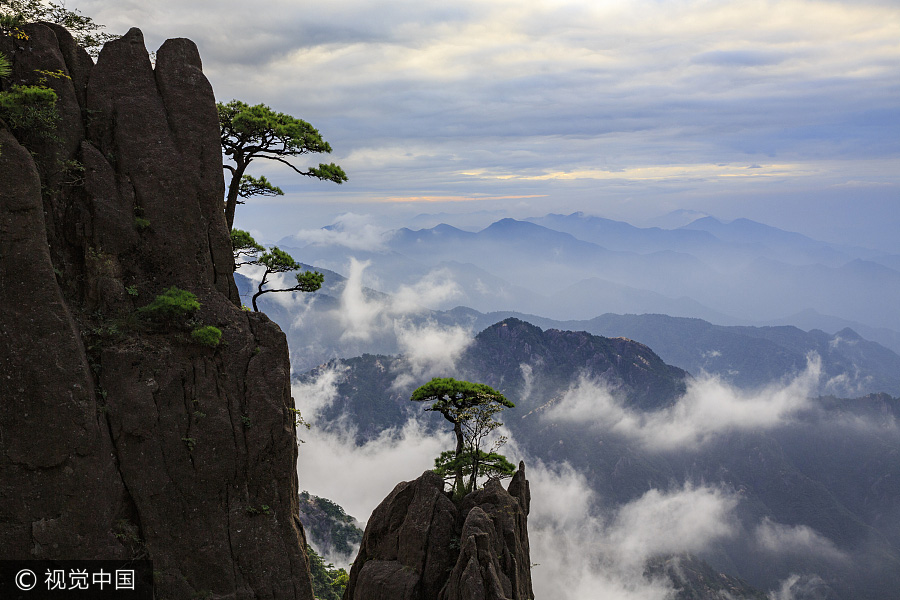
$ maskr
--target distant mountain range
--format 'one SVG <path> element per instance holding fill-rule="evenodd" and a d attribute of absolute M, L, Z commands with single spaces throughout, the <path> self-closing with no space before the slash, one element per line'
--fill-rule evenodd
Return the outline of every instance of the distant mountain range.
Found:
<path fill-rule="evenodd" d="M 455 376 L 496 386 L 518 405 L 504 419 L 519 452 L 543 465 L 570 465 L 611 512 L 635 504 L 647 494 L 709 486 L 735 499 L 731 525 L 737 533 L 706 546 L 698 556 L 665 553 L 647 561 L 644 577 L 663 576 L 674 584 L 678 598 L 763 598 L 763 592 L 798 599 L 882 599 L 900 588 L 900 482 L 893 476 L 900 451 L 900 332 L 900 315 L 893 306 L 900 288 L 900 258 L 860 248 L 830 244 L 742 219 L 727 224 L 705 216 L 675 229 L 644 228 L 576 213 L 521 220 L 502 219 L 476 232 L 443 225 L 389 232 L 366 250 L 286 238 L 279 245 L 326 275 L 323 288 L 314 294 L 263 296 L 263 309 L 288 335 L 294 372 L 307 382 L 336 367 L 343 373 L 335 398 L 319 416 L 320 427 L 350 428 L 361 445 L 406 422 L 414 414 L 428 421 L 408 400 L 411 389 L 433 375 Z M 444 425 L 437 417 L 426 426 L 437 430 Z M 244 296 L 251 282 L 238 276 Z"/>
<path fill-rule="evenodd" d="M 584 332 L 545 330 L 516 319 L 508 319 L 484 329 L 461 355 L 450 375 L 493 385 L 517 404 L 503 418 L 522 453 L 545 464 L 571 464 L 608 506 L 624 506 L 651 491 L 702 483 L 731 491 L 737 499 L 734 512 L 740 534 L 720 540 L 700 553 L 702 561 L 679 563 L 658 559 L 655 572 L 678 571 L 684 581 L 703 580 L 708 569 L 747 581 L 757 589 L 774 590 L 792 575 L 805 578 L 814 593 L 804 598 L 877 599 L 890 597 L 900 586 L 900 480 L 894 476 L 900 445 L 896 421 L 900 414 L 900 400 L 884 394 L 853 400 L 821 398 L 775 425 L 721 427 L 703 443 L 657 447 L 658 435 L 668 435 L 685 408 L 679 406 L 689 380 L 682 370 L 665 364 L 649 347 L 629 340 L 600 337 Z M 307 381 L 339 363 L 345 370 L 336 397 L 317 421 L 327 428 L 331 423 L 355 426 L 361 443 L 405 422 L 416 408 L 409 400 L 411 389 L 422 382 L 399 379 L 405 368 L 402 357 L 366 355 L 331 363 L 302 376 Z M 621 400 L 620 417 L 595 394 L 573 399 L 572 387 L 582 380 L 603 381 Z M 695 416 L 694 426 L 717 417 L 713 403 Z M 783 332 L 772 330 L 753 339 L 774 344 Z M 436 429 L 445 426 L 439 415 L 418 412 Z M 647 438 L 634 437 L 630 428 L 647 428 Z M 744 597 L 760 597 L 748 587 Z M 719 586 L 733 580 L 722 577 Z M 673 420 L 657 418 L 667 413 Z"/>
<path fill-rule="evenodd" d="M 335 236 L 332 243 L 310 243 L 293 236 L 278 242 L 299 260 L 344 273 L 351 257 L 371 262 L 366 273 L 383 291 L 392 291 L 436 272 L 456 284 L 458 293 L 429 306 L 438 310 L 464 304 L 483 312 L 510 310 L 563 320 L 591 318 L 602 313 L 655 313 L 697 318 L 724 325 L 751 325 L 783 320 L 797 314 L 826 315 L 812 327 L 823 328 L 832 317 L 861 324 L 860 333 L 883 343 L 900 340 L 900 313 L 893 302 L 900 292 L 900 258 L 868 249 L 832 244 L 741 218 L 727 224 L 705 216 L 677 229 L 641 228 L 622 222 L 576 213 L 568 215 L 553 214 L 521 220 L 501 219 L 475 233 L 443 224 L 417 230 L 402 228 L 385 234 L 379 242 L 366 251 Z"/>
<path fill-rule="evenodd" d="M 325 282 L 322 289 L 314 294 L 274 298 L 272 294 L 260 297 L 261 309 L 280 325 L 288 336 L 294 370 L 301 373 L 329 359 L 371 354 L 394 354 L 400 352 L 396 323 L 398 319 L 409 326 L 440 328 L 460 327 L 474 333 L 508 317 L 518 318 L 543 328 L 582 331 L 610 337 L 625 337 L 646 344 L 667 362 L 697 376 L 707 373 L 742 388 L 752 389 L 793 376 L 806 367 L 810 352 L 821 358 L 822 375 L 818 392 L 852 396 L 883 392 L 900 396 L 900 355 L 881 344 L 865 339 L 840 320 L 834 324 L 845 326 L 831 335 L 815 328 L 808 331 L 789 325 L 763 327 L 715 325 L 705 320 L 654 314 L 605 314 L 586 320 L 558 320 L 512 311 L 481 312 L 467 307 L 458 307 L 444 311 L 421 310 L 399 314 L 389 314 L 396 301 L 392 296 L 367 288 L 360 289 L 361 296 L 373 304 L 374 319 L 367 337 L 347 336 L 347 329 L 356 326 L 348 322 L 341 298 L 346 292 L 348 280 L 336 272 L 309 266 L 325 273 Z M 250 292 L 250 282 L 238 272 L 235 277 L 245 299 Z"/>

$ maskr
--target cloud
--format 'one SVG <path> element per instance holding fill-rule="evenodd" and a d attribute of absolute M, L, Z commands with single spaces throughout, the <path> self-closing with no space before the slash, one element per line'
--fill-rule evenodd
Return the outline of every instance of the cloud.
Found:
<path fill-rule="evenodd" d="M 735 497 L 719 489 L 704 486 L 696 488 L 687 483 L 683 488 L 670 492 L 651 489 L 638 499 L 621 507 L 609 533 L 610 541 L 616 546 L 619 560 L 635 568 L 643 566 L 647 557 L 687 552 L 696 553 L 705 549 L 712 541 L 732 536 L 736 530 L 730 514 L 737 504 Z"/>
<path fill-rule="evenodd" d="M 325 423 L 319 420 L 320 412 L 334 400 L 342 372 L 340 368 L 325 370 L 315 379 L 305 384 L 293 383 L 292 390 L 296 406 L 312 426 L 309 430 L 300 432 L 305 442 L 299 447 L 298 471 L 301 488 L 338 503 L 351 515 L 362 522 L 366 522 L 372 511 L 390 492 L 397 483 L 417 478 L 424 471 L 433 467 L 433 460 L 444 450 L 453 446 L 450 432 L 427 433 L 425 427 L 417 419 L 410 419 L 402 426 L 386 430 L 367 443 L 357 446 L 355 428 L 343 422 Z"/>
<path fill-rule="evenodd" d="M 454 371 L 456 362 L 463 352 L 473 341 L 471 331 L 459 326 L 446 327 L 431 323 L 421 325 L 399 322 L 396 326 L 397 339 L 402 357 L 399 367 L 406 370 L 395 381 L 395 387 L 402 388 L 416 381 L 422 381 L 437 376 L 445 376 Z"/>
<path fill-rule="evenodd" d="M 453 279 L 449 269 L 439 268 L 431 271 L 417 282 L 411 285 L 401 285 L 392 294 L 392 300 L 388 311 L 394 314 L 416 312 L 422 311 L 422 307 L 438 306 L 448 301 L 462 296 L 462 291 L 460 287 Z"/>
<path fill-rule="evenodd" d="M 376 292 L 364 286 L 370 261 L 361 261 L 351 258 L 347 278 L 337 290 L 338 301 L 313 294 L 301 297 L 270 298 L 286 313 L 280 322 L 290 322 L 288 330 L 292 347 L 292 363 L 295 369 L 306 370 L 331 358 L 355 356 L 365 353 L 399 353 L 401 357 L 391 362 L 390 368 L 396 378 L 395 387 L 403 387 L 434 376 L 446 376 L 454 371 L 456 361 L 473 340 L 472 328 L 459 325 L 444 325 L 429 317 L 427 304 L 439 304 L 460 294 L 459 288 L 446 269 L 434 269 L 417 282 L 401 286 L 391 295 Z M 260 275 L 250 266 L 244 274 L 252 280 Z"/>
<path fill-rule="evenodd" d="M 535 460 L 526 467 L 532 493 L 532 511 L 529 517 L 529 533 L 532 563 L 537 563 L 532 570 L 535 596 L 568 600 L 599 597 L 614 600 L 664 600 L 672 597 L 674 591 L 667 580 L 650 579 L 644 576 L 644 565 L 648 559 L 660 554 L 703 551 L 716 541 L 733 536 L 735 532 L 733 510 L 738 501 L 733 495 L 714 487 L 689 485 L 666 491 L 652 489 L 639 498 L 618 508 L 603 505 L 581 474 L 566 464 L 548 465 Z"/>
<path fill-rule="evenodd" d="M 444 269 L 433 270 L 415 284 L 400 286 L 392 296 L 367 297 L 362 285 L 365 270 L 370 263 L 351 259 L 349 275 L 342 293 L 338 317 L 343 325 L 342 340 L 368 341 L 378 336 L 394 337 L 402 357 L 396 367 L 401 373 L 396 385 L 401 387 L 430 374 L 445 374 L 453 370 L 454 363 L 472 340 L 472 331 L 461 326 L 443 326 L 431 320 L 414 321 L 411 317 L 426 311 L 423 304 L 438 304 L 459 294 L 459 288 Z"/>
<path fill-rule="evenodd" d="M 649 580 L 643 576 L 643 562 L 659 553 L 700 552 L 711 544 L 734 534 L 733 513 L 737 498 L 716 487 L 687 485 L 669 490 L 652 490 L 620 508 L 604 506 L 582 475 L 567 464 L 548 464 L 522 456 L 513 438 L 504 450 L 513 460 L 526 459 L 532 495 L 532 510 L 529 520 L 530 545 L 536 596 L 573 600 L 598 596 L 622 600 L 663 600 L 672 591 L 668 582 Z M 433 466 L 433 458 L 454 444 L 449 430 L 430 434 L 415 417 L 402 426 L 384 431 L 376 438 L 358 447 L 355 443 L 355 430 L 344 422 L 320 423 L 318 414 L 335 399 L 342 371 L 338 368 L 323 371 L 315 380 L 291 388 L 297 405 L 312 425 L 299 449 L 298 468 L 301 488 L 334 501 L 363 523 L 398 482 L 411 480 Z"/>
<path fill-rule="evenodd" d="M 752 50 L 717 50 L 715 51 L 705 52 L 693 57 L 692 62 L 699 64 L 706 64 L 720 66 L 729 68 L 734 67 L 757 67 L 773 65 L 780 63 L 787 59 L 786 55 L 778 54 L 766 51 Z"/>
<path fill-rule="evenodd" d="M 772 385 L 756 392 L 745 392 L 734 388 L 713 377 L 704 377 L 689 381 L 686 393 L 673 406 L 650 412 L 643 412 L 627 408 L 621 399 L 604 383 L 582 377 L 560 400 L 544 413 L 544 418 L 581 423 L 633 439 L 648 449 L 665 450 L 699 446 L 714 439 L 718 435 L 729 431 L 770 429 L 786 424 L 801 411 L 809 408 L 809 398 L 815 391 L 821 376 L 821 361 L 817 355 L 811 355 L 805 370 L 785 384 Z"/>
<path fill-rule="evenodd" d="M 368 298 L 363 288 L 363 274 L 366 268 L 371 264 L 369 261 L 361 262 L 351 257 L 346 283 L 340 297 L 340 309 L 338 314 L 343 326 L 343 332 L 340 339 L 358 339 L 367 340 L 371 338 L 375 329 L 381 326 L 386 310 L 385 302 Z"/>
<path fill-rule="evenodd" d="M 388 229 L 375 223 L 371 216 L 352 213 L 344 213 L 336 218 L 332 226 L 325 228 L 300 230 L 294 235 L 294 239 L 301 243 L 319 245 L 340 245 L 354 250 L 377 251 L 385 249 L 385 245 L 389 236 Z"/>
<path fill-rule="evenodd" d="M 777 3 L 616 1 L 599 3 L 541 0 L 524 4 L 503 0 L 416 6 L 405 0 L 371 3 L 343 0 L 314 4 L 281 0 L 268 3 L 265 14 L 237 1 L 205 2 L 77 0 L 69 3 L 119 33 L 140 25 L 152 50 L 168 37 L 187 37 L 198 42 L 205 72 L 221 100 L 238 98 L 302 117 L 320 129 L 336 151 L 329 158 L 346 168 L 351 181 L 341 187 L 297 177 L 281 164 L 265 175 L 288 192 L 284 199 L 254 199 L 256 210 L 238 214 L 244 225 L 264 230 L 263 239 L 277 239 L 296 231 L 295 223 L 326 224 L 334 214 L 388 198 L 429 200 L 491 197 L 482 206 L 527 216 L 550 210 L 588 210 L 630 222 L 679 208 L 701 210 L 730 218 L 744 216 L 822 236 L 822 221 L 841 224 L 827 227 L 827 234 L 858 244 L 872 244 L 871 229 L 880 228 L 879 243 L 893 245 L 897 220 L 890 211 L 864 210 L 856 188 L 834 187 L 847 182 L 870 182 L 896 187 L 897 117 L 897 14 L 890 2 L 791 0 Z M 773 163 L 796 165 L 787 177 L 724 177 L 708 166 Z M 859 233 L 833 217 L 839 209 L 824 210 L 819 191 L 827 188 L 867 226 Z M 529 200 L 530 214 L 520 214 L 509 196 L 547 195 Z M 399 201 L 365 205 L 396 218 Z M 679 164 L 669 176 L 646 176 Z M 406 202 L 410 218 L 419 202 Z M 485 177 L 460 175 L 484 170 Z M 628 177 L 607 178 L 617 170 Z"/>
<path fill-rule="evenodd" d="M 292 387 L 292 394 L 294 398 L 295 406 L 305 417 L 306 421 L 311 423 L 315 421 L 321 411 L 329 407 L 337 395 L 337 387 L 348 369 L 346 366 L 338 365 L 321 371 L 316 378 L 305 382 L 293 382 Z"/>
<path fill-rule="evenodd" d="M 771 591 L 768 595 L 769 600 L 804 600 L 810 598 L 830 597 L 834 594 L 830 591 L 825 581 L 817 575 L 803 575 L 793 574 L 781 582 L 779 589 Z"/>
<path fill-rule="evenodd" d="M 658 185 L 685 193 L 685 199 L 715 195 L 715 205 L 729 204 L 729 192 L 745 193 L 774 179 L 783 197 L 781 176 L 725 181 L 709 165 L 767 164 L 774 156 L 816 176 L 824 187 L 850 181 L 896 182 L 897 15 L 891 3 L 787 0 L 779 3 L 614 1 L 604 2 L 541 0 L 525 3 L 502 0 L 426 4 L 395 0 L 375 4 L 352 0 L 317 3 L 274 0 L 263 13 L 237 1 L 205 2 L 79 0 L 73 5 L 119 34 L 135 24 L 142 27 L 152 50 L 168 37 L 186 36 L 198 42 L 206 71 L 220 99 L 237 97 L 309 119 L 335 147 L 334 160 L 349 170 L 350 182 L 339 189 L 307 180 L 288 194 L 305 209 L 311 201 L 329 203 L 339 194 L 357 200 L 418 197 L 424 199 L 548 195 L 545 208 L 565 194 L 568 203 L 600 205 L 596 185 L 604 185 L 603 208 L 666 204 L 672 197 L 660 198 Z M 616 191 L 622 180 L 572 180 L 572 176 L 607 177 L 616 170 L 627 176 L 628 191 Z M 460 175 L 481 169 L 487 174 L 510 174 L 518 179 L 502 180 Z M 652 175 L 675 164 L 690 177 Z M 867 172 L 872 158 L 881 161 L 874 178 Z M 282 187 L 294 174 L 272 179 Z"/>
<path fill-rule="evenodd" d="M 760 550 L 777 555 L 793 555 L 803 557 L 814 557 L 833 562 L 844 562 L 849 560 L 849 555 L 837 548 L 831 540 L 805 525 L 789 526 L 775 522 L 766 517 L 756 528 L 753 534 L 754 542 Z"/>
<path fill-rule="evenodd" d="M 438 269 L 429 272 L 417 282 L 411 285 L 401 285 L 391 295 L 373 296 L 364 290 L 365 271 L 371 265 L 371 261 L 360 261 L 351 257 L 347 279 L 340 297 L 341 306 L 339 315 L 343 322 L 344 330 L 342 338 L 369 340 L 376 332 L 394 328 L 409 329 L 408 325 L 401 323 L 404 317 L 427 312 L 427 305 L 438 305 L 461 294 L 459 286 L 453 281 L 448 270 Z"/>

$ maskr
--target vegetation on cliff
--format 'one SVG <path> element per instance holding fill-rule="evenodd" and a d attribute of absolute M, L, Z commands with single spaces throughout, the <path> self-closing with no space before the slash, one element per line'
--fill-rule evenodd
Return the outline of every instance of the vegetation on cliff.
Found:
<path fill-rule="evenodd" d="M 452 424 L 456 442 L 455 450 L 442 453 L 435 461 L 435 471 L 446 480 L 451 481 L 454 497 L 460 498 L 476 489 L 479 477 L 496 478 L 509 478 L 516 468 L 505 458 L 495 452 L 507 441 L 505 437 L 499 436 L 489 451 L 485 452 L 482 448 L 489 435 L 503 424 L 493 417 L 506 408 L 515 407 L 504 395 L 487 385 L 456 380 L 452 378 L 434 378 L 413 392 L 410 399 L 417 402 L 431 402 L 424 410 L 438 412 Z"/>
<path fill-rule="evenodd" d="M 303 267 L 298 263 L 287 253 L 274 246 L 252 262 L 265 268 L 263 274 L 257 286 L 257 291 L 251 298 L 253 310 L 258 312 L 257 298 L 265 293 L 274 292 L 290 292 L 294 291 L 305 292 L 313 292 L 319 289 L 324 279 L 323 274 L 315 271 L 303 271 L 295 274 L 296 285 L 285 288 L 267 288 L 266 285 L 270 283 L 269 276 L 299 270 Z"/>
<path fill-rule="evenodd" d="M 243 202 L 238 199 L 255 196 L 282 195 L 282 190 L 268 182 L 265 177 L 255 178 L 244 172 L 255 159 L 267 159 L 285 164 L 298 174 L 339 184 L 348 180 L 342 168 L 333 163 L 301 169 L 289 162 L 286 158 L 315 153 L 331 153 L 332 147 L 311 124 L 295 117 L 275 111 L 263 104 L 251 106 L 238 100 L 233 100 L 227 103 L 217 103 L 221 134 L 221 142 L 224 154 L 233 164 L 224 164 L 223 168 L 230 172 L 231 176 L 227 189 L 225 206 L 226 222 L 229 229 L 233 228 L 236 205 Z"/>
<path fill-rule="evenodd" d="M 82 14 L 77 9 L 69 10 L 64 3 L 60 4 L 38 0 L 0 0 L 0 32 L 7 34 L 22 35 L 21 27 L 27 23 L 38 22 L 48 22 L 63 26 L 71 33 L 76 43 L 96 57 L 105 42 L 121 37 L 104 32 L 105 26 L 94 22 L 92 18 Z"/>
<path fill-rule="evenodd" d="M 341 600 L 350 577 L 344 568 L 336 568 L 332 563 L 328 563 L 308 544 L 306 548 L 309 558 L 313 589 L 317 600 Z"/>
<path fill-rule="evenodd" d="M 331 557 L 340 556 L 350 558 L 361 540 L 363 532 L 356 524 L 356 520 L 345 512 L 343 508 L 329 499 L 311 495 L 308 491 L 304 491 L 299 494 L 300 514 L 300 519 L 309 533 L 309 537 L 323 553 Z"/>
<path fill-rule="evenodd" d="M 29 144 L 28 132 L 5 119 L 0 124 L 0 230 L 16 234 L 0 237 L 0 364 L 4 365 L 5 398 L 0 410 L 0 507 L 0 559 L 150 558 L 158 597 L 277 597 L 313 600 L 304 534 L 297 519 L 296 438 L 285 335 L 266 317 L 242 311 L 233 278 L 234 262 L 221 203 L 225 193 L 216 102 L 194 44 L 186 39 L 167 40 L 151 62 L 138 29 L 105 45 L 95 63 L 64 27 L 51 23 L 23 23 L 28 45 L 0 33 L 0 49 L 10 60 L 15 85 L 40 85 L 44 76 L 60 118 L 52 125 L 52 138 Z M 59 164 L 81 164 L 77 177 L 63 177 Z"/>

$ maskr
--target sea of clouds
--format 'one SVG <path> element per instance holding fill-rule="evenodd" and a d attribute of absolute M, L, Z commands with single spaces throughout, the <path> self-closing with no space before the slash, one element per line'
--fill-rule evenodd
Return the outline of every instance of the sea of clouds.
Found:
<path fill-rule="evenodd" d="M 849 559 L 845 552 L 820 533 L 805 525 L 784 525 L 765 517 L 749 530 L 739 522 L 736 510 L 742 498 L 732 489 L 712 483 L 688 483 L 652 490 L 625 504 L 617 505 L 598 496 L 581 473 L 567 463 L 547 463 L 527 455 L 512 436 L 504 451 L 513 461 L 524 460 L 532 492 L 532 512 L 528 518 L 535 596 L 575 600 L 596 596 L 616 600 L 665 600 L 674 592 L 669 579 L 648 577 L 643 571 L 648 558 L 684 553 L 702 554 L 721 542 L 744 536 L 755 550 L 776 559 L 789 556 L 815 555 L 838 564 Z M 362 522 L 398 482 L 411 480 L 433 466 L 433 458 L 453 444 L 450 430 L 434 433 L 415 417 L 358 446 L 353 425 L 346 421 L 320 423 L 317 415 L 334 400 L 344 370 L 339 365 L 322 371 L 317 378 L 293 385 L 294 400 L 313 426 L 304 432 L 298 465 L 302 486 L 317 495 L 331 498 Z M 792 380 L 748 395 L 713 379 L 694 381 L 681 401 L 663 411 L 642 416 L 630 411 L 603 385 L 584 379 L 575 382 L 567 395 L 548 413 L 555 418 L 575 417 L 578 410 L 586 424 L 613 429 L 658 452 L 694 448 L 727 431 L 769 429 L 782 426 L 807 407 L 806 393 L 816 382 L 818 365 L 814 357 L 805 371 Z M 772 600 L 803 599 L 802 589 L 815 587 L 815 576 L 791 576 L 769 593 Z"/>

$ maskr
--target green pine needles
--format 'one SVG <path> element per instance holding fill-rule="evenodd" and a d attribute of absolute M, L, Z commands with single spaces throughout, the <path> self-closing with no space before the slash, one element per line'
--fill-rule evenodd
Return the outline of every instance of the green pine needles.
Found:
<path fill-rule="evenodd" d="M 508 439 L 492 433 L 503 424 L 494 418 L 501 411 L 515 406 L 504 395 L 487 385 L 448 378 L 435 378 L 413 392 L 410 400 L 431 403 L 425 410 L 440 412 L 453 426 L 457 444 L 455 450 L 443 452 L 435 461 L 435 471 L 452 485 L 454 499 L 460 499 L 477 488 L 479 479 L 502 479 L 511 477 L 516 469 L 505 457 L 496 452 Z M 481 448 L 493 440 L 490 450 L 486 452 Z"/>
<path fill-rule="evenodd" d="M 214 348 L 220 344 L 222 337 L 222 332 L 219 328 L 208 325 L 196 328 L 191 332 L 191 336 L 194 341 L 202 345 Z"/>
<path fill-rule="evenodd" d="M 171 323 L 181 320 L 185 320 L 194 314 L 201 306 L 195 295 L 188 291 L 172 286 L 162 294 L 158 295 L 151 303 L 138 309 L 139 314 L 151 321 Z"/>
<path fill-rule="evenodd" d="M 293 291 L 308 292 L 318 291 L 324 280 L 324 275 L 318 272 L 310 271 L 303 271 L 295 274 L 296 285 L 279 289 L 265 287 L 269 282 L 269 276 L 276 274 L 301 270 L 303 266 L 298 263 L 286 252 L 276 246 L 259 256 L 253 263 L 264 267 L 264 271 L 256 292 L 251 298 L 254 311 L 259 311 L 257 304 L 257 298 L 265 293 L 274 292 L 289 292 Z"/>
<path fill-rule="evenodd" d="M 0 52 L 0 78 L 4 78 L 8 77 L 11 73 L 11 69 L 12 67 L 11 62 L 8 57 L 4 54 Z"/>
<path fill-rule="evenodd" d="M 347 181 L 347 174 L 337 165 L 320 163 L 318 167 L 299 168 L 290 163 L 287 158 L 309 154 L 329 153 L 333 150 L 330 145 L 312 125 L 301 119 L 275 111 L 263 104 L 251 106 L 238 100 L 233 100 L 227 103 L 217 103 L 223 153 L 232 164 L 223 164 L 223 168 L 231 172 L 225 203 L 226 222 L 229 229 L 233 228 L 236 205 L 244 202 L 239 198 L 282 195 L 283 191 L 262 177 L 256 178 L 244 173 L 254 159 L 267 159 L 282 163 L 298 174 L 325 181 L 331 181 L 339 184 Z"/>

